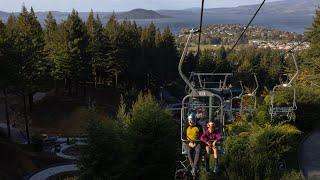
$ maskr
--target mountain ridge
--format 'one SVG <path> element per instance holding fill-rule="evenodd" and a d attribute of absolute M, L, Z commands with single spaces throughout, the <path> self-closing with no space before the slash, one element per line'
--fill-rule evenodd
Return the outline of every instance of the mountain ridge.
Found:
<path fill-rule="evenodd" d="M 253 24 L 275 28 L 286 31 L 302 33 L 305 29 L 311 25 L 315 11 L 320 2 L 319 0 L 281 0 L 283 1 L 266 2 L 256 18 Z M 127 19 L 136 21 L 138 25 L 144 26 L 153 21 L 161 30 L 169 26 L 174 32 L 178 32 L 183 28 L 193 28 L 198 26 L 199 22 L 200 12 L 200 8 L 188 8 L 190 9 L 178 10 L 158 10 L 134 9 L 130 11 L 115 12 L 116 17 L 120 20 Z M 255 4 L 251 5 L 244 5 L 235 7 L 219 8 L 207 8 L 204 12 L 204 24 L 246 24 L 258 8 L 259 4 Z M 58 22 L 66 20 L 70 12 L 51 11 Z M 104 25 L 113 12 L 94 12 L 99 15 Z M 48 12 L 36 12 L 36 16 L 43 25 Z M 0 19 L 5 21 L 11 13 L 0 11 Z M 86 20 L 90 12 L 79 12 L 79 16 L 84 20 Z M 16 15 L 19 13 L 13 13 Z"/>

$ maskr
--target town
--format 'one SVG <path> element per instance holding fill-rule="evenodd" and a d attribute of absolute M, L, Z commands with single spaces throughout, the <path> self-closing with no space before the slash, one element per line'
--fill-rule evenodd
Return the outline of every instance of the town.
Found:
<path fill-rule="evenodd" d="M 300 51 L 306 49 L 310 46 L 308 42 L 302 42 L 304 38 L 304 35 L 293 32 L 289 32 L 277 30 L 271 28 L 258 26 L 250 26 L 247 31 L 246 35 L 242 37 L 239 43 L 243 45 L 250 45 L 259 48 L 268 48 L 280 50 L 288 50 L 297 45 L 301 43 L 301 44 L 296 50 Z M 245 25 L 235 24 L 216 24 L 214 25 L 210 25 L 205 27 L 202 34 L 202 38 L 201 43 L 207 45 L 211 45 L 214 47 L 221 46 L 225 46 L 232 45 L 236 41 L 238 37 L 245 28 Z M 186 29 L 182 29 L 176 37 L 177 44 L 180 45 L 184 43 L 187 37 L 186 33 Z M 196 44 L 198 38 L 196 35 L 192 40 L 192 44 Z"/>

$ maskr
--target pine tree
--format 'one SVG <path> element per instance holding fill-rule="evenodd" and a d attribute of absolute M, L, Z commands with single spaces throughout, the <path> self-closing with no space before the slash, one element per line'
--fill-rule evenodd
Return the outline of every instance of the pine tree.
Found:
<path fill-rule="evenodd" d="M 314 72 L 314 74 L 319 74 L 320 70 L 320 54 L 319 50 L 320 46 L 320 8 L 318 8 L 315 13 L 314 20 L 311 27 L 307 32 L 307 35 L 310 39 L 310 47 L 307 51 L 307 66 L 313 70 Z"/>
<path fill-rule="evenodd" d="M 139 66 L 138 66 L 140 46 L 140 34 L 138 29 L 136 23 L 131 23 L 131 21 L 124 21 L 120 24 L 119 29 L 119 33 L 117 39 L 116 45 L 119 50 L 119 55 L 121 58 L 123 68 L 120 70 L 122 70 L 122 74 L 121 79 L 125 82 L 130 82 L 128 85 L 127 83 L 127 85 L 132 87 L 133 83 L 132 82 L 135 82 L 138 78 L 136 75 L 140 73 L 141 70 Z"/>
<path fill-rule="evenodd" d="M 115 14 L 113 14 L 108 21 L 104 31 L 106 36 L 107 36 L 111 43 L 112 55 L 110 56 L 109 67 L 109 73 L 113 75 L 115 84 L 117 87 L 118 83 L 119 75 L 125 71 L 128 64 L 127 65 L 128 53 L 128 49 L 127 49 L 125 44 L 126 36 L 124 27 L 118 23 L 116 19 Z"/>
<path fill-rule="evenodd" d="M 4 97 L 3 99 L 5 107 L 5 114 L 7 122 L 7 134 L 9 138 L 11 137 L 10 122 L 8 106 L 8 102 L 7 91 L 8 86 L 13 85 L 14 78 L 15 72 L 12 65 L 12 61 L 9 60 L 9 55 L 7 52 L 8 44 L 6 36 L 6 27 L 0 19 L 0 89 L 2 90 Z"/>
<path fill-rule="evenodd" d="M 150 25 L 142 30 L 141 37 L 141 55 L 142 61 L 141 66 L 142 64 L 142 69 L 145 69 L 143 76 L 144 74 L 144 76 L 147 88 L 151 88 L 151 79 L 153 75 L 151 71 L 156 69 L 155 57 L 156 59 L 155 51 L 156 47 L 155 40 L 157 31 L 155 26 L 152 22 Z"/>
<path fill-rule="evenodd" d="M 78 86 L 81 81 L 84 83 L 88 80 L 89 76 L 89 58 L 87 52 L 88 45 L 89 41 L 84 22 L 80 18 L 77 11 L 73 10 L 66 21 L 61 24 L 59 28 L 57 41 L 59 42 L 59 46 L 56 47 L 56 55 L 54 63 L 54 73 L 56 77 L 63 78 L 67 82 L 68 94 L 71 95 L 72 83 L 76 84 L 76 90 L 78 90 Z"/>
<path fill-rule="evenodd" d="M 18 76 L 17 79 L 20 83 L 17 83 L 17 88 L 21 89 L 24 105 L 24 115 L 26 124 L 26 128 L 28 140 L 30 143 L 29 136 L 29 132 L 28 128 L 29 124 L 27 116 L 27 113 L 25 96 L 28 95 L 29 99 L 29 106 L 32 110 L 33 100 L 33 94 L 42 87 L 43 82 L 44 78 L 48 77 L 47 72 L 48 64 L 45 59 L 43 50 L 44 46 L 43 32 L 40 24 L 32 8 L 29 13 L 23 5 L 22 10 L 17 19 L 10 17 L 7 24 L 8 28 L 8 31 L 13 31 L 8 33 L 8 37 L 12 43 L 11 44 L 12 52 L 14 55 L 13 57 L 17 60 L 15 65 L 17 68 L 17 72 Z"/>
<path fill-rule="evenodd" d="M 88 52 L 90 55 L 90 64 L 92 69 L 92 73 L 94 80 L 95 84 L 95 88 L 98 82 L 103 84 L 110 83 L 110 77 L 109 68 L 110 62 L 112 59 L 114 55 L 113 56 L 113 51 L 110 46 L 110 42 L 108 38 L 103 31 L 104 31 L 102 24 L 98 15 L 94 19 L 94 15 L 92 11 L 91 11 L 87 20 L 86 25 L 89 37 L 89 43 Z"/>
<path fill-rule="evenodd" d="M 45 42 L 44 50 L 47 60 L 50 65 L 51 69 L 51 76 L 53 76 L 52 71 L 53 66 L 55 58 L 55 52 L 54 54 L 55 46 L 59 45 L 56 42 L 58 27 L 58 25 L 56 21 L 51 12 L 49 12 L 45 20 L 44 38 Z M 54 85 L 56 89 L 56 79 L 54 78 L 55 82 Z"/>
<path fill-rule="evenodd" d="M 177 76 L 177 69 L 179 61 L 179 60 L 176 43 L 175 42 L 175 38 L 168 27 L 167 27 L 162 34 L 162 47 L 164 48 L 164 52 L 162 53 L 163 57 L 162 58 L 163 68 L 161 71 L 161 72 L 165 72 L 167 71 L 169 73 L 165 73 L 164 78 L 167 82 L 171 82 L 176 80 Z"/>

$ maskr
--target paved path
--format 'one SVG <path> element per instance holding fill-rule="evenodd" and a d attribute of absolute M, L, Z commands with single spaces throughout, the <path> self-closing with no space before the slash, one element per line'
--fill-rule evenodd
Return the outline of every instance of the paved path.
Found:
<path fill-rule="evenodd" d="M 26 179 L 31 180 L 44 180 L 48 179 L 53 176 L 58 175 L 62 173 L 70 172 L 74 172 L 79 171 L 78 166 L 77 168 L 76 164 L 70 164 L 68 165 L 60 165 L 48 168 L 40 171 L 32 175 L 32 176 Z"/>
<path fill-rule="evenodd" d="M 320 179 L 320 131 L 316 131 L 318 132 L 314 132 L 305 139 L 302 143 L 300 149 L 300 156 L 299 158 L 301 170 L 306 179 Z"/>
<path fill-rule="evenodd" d="M 56 153 L 56 155 L 65 159 L 75 160 L 79 158 L 78 156 L 68 155 L 64 153 L 65 150 L 74 146 L 79 145 L 83 145 L 81 146 L 88 145 L 87 143 L 77 142 L 75 144 L 69 145 L 66 143 L 60 144 L 61 149 L 60 151 Z M 54 152 L 54 148 L 52 151 Z"/>

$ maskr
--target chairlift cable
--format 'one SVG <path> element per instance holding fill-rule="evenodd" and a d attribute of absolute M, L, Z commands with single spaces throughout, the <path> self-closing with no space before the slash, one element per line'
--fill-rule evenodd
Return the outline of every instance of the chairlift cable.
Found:
<path fill-rule="evenodd" d="M 199 56 L 200 48 L 201 39 L 202 29 L 203 21 L 204 7 L 204 0 L 202 0 L 201 10 L 200 21 L 199 34 L 198 45 L 197 54 L 197 58 Z"/>
<path fill-rule="evenodd" d="M 300 46 L 304 43 L 308 41 L 312 38 L 317 35 L 319 35 L 320 31 L 317 31 L 310 36 L 306 38 L 300 42 L 296 45 L 294 46 L 290 49 L 285 52 L 287 53 L 293 52 L 293 50 Z"/>
<path fill-rule="evenodd" d="M 251 24 L 259 12 L 263 6 L 265 4 L 266 0 L 263 0 L 263 1 L 260 5 L 258 9 L 256 11 L 252 18 L 251 18 L 249 22 L 239 37 L 236 42 L 232 47 L 230 51 L 227 53 L 226 58 L 227 60 L 227 58 L 231 53 L 237 45 L 247 30 L 248 28 Z M 216 72 L 220 67 L 221 65 L 222 67 L 222 62 L 221 64 L 212 72 Z"/>
<path fill-rule="evenodd" d="M 263 0 L 263 2 L 262 2 L 252 18 L 251 19 L 241 34 L 237 40 L 235 44 L 234 44 L 229 52 L 230 55 L 230 52 L 232 52 L 239 42 L 249 27 L 259 12 L 263 6 L 266 1 L 267 0 Z"/>

